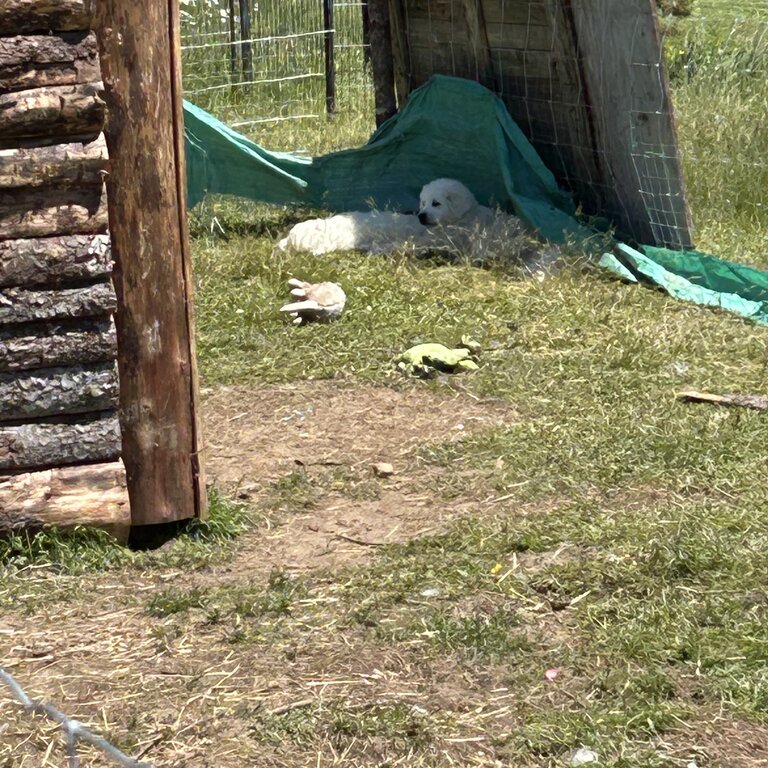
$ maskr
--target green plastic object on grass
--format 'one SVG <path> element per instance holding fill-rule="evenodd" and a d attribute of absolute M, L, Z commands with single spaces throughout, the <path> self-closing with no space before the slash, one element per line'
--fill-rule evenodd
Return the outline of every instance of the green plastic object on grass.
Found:
<path fill-rule="evenodd" d="M 413 346 L 401 354 L 396 360 L 398 368 L 404 372 L 424 378 L 429 378 L 441 373 L 456 373 L 469 370 L 477 370 L 478 366 L 475 360 L 480 347 L 477 343 L 465 337 L 462 341 L 462 347 L 451 348 L 439 343 L 424 343 Z"/>
<path fill-rule="evenodd" d="M 380 209 L 415 211 L 422 185 L 439 177 L 457 178 L 470 188 L 482 204 L 505 208 L 553 243 L 574 242 L 591 251 L 599 240 L 594 231 L 577 220 L 573 200 L 562 190 L 497 96 L 474 81 L 437 75 L 412 93 L 404 109 L 384 123 L 362 147 L 311 158 L 266 150 L 187 101 L 184 110 L 189 206 L 199 203 L 207 193 L 230 194 L 272 204 L 295 204 L 332 211 Z M 680 252 L 646 246 L 635 249 L 619 243 L 613 253 L 602 255 L 601 264 L 626 280 L 655 284 L 677 298 L 723 308 L 762 323 L 768 323 L 768 274 L 694 251 Z"/>

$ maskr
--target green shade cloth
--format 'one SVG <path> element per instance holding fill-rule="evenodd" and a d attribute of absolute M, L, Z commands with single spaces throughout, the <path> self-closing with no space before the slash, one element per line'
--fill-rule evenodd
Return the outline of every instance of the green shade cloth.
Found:
<path fill-rule="evenodd" d="M 189 205 L 197 204 L 207 192 L 231 194 L 273 204 L 296 204 L 336 211 L 383 209 L 414 211 L 418 206 L 419 193 L 424 184 L 442 176 L 461 180 L 485 205 L 498 205 L 514 212 L 548 239 L 559 242 L 568 236 L 580 239 L 590 234 L 573 217 L 576 208 L 568 195 L 564 193 L 496 95 L 474 81 L 435 75 L 429 82 L 412 93 L 405 108 L 382 125 L 362 147 L 312 158 L 267 151 L 188 102 L 184 103 Z"/>
<path fill-rule="evenodd" d="M 762 324 L 768 324 L 768 273 L 696 251 L 677 251 L 649 246 L 641 246 L 641 251 L 619 243 L 613 253 L 603 255 L 599 263 L 623 279 L 633 282 L 646 282 L 659 286 L 675 298 L 707 306 L 715 306 L 751 319 Z"/>
<path fill-rule="evenodd" d="M 474 81 L 437 75 L 411 94 L 405 108 L 382 125 L 362 147 L 311 158 L 265 150 L 189 102 L 184 102 L 189 207 L 199 203 L 207 193 L 229 194 L 278 205 L 294 204 L 333 211 L 381 209 L 415 211 L 422 186 L 439 177 L 457 178 L 470 188 L 481 203 L 507 209 L 552 243 L 575 242 L 592 251 L 596 233 L 576 220 L 573 200 L 563 191 L 496 95 Z M 768 322 L 768 274 L 694 251 L 680 252 L 646 246 L 636 250 L 620 243 L 612 254 L 603 255 L 601 263 L 624 279 L 654 283 L 678 298 L 721 307 L 761 322 Z"/>

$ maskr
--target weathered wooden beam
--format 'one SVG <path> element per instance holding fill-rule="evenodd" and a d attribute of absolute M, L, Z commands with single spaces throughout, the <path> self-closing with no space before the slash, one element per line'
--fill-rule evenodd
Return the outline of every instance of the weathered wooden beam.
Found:
<path fill-rule="evenodd" d="M 693 228 L 678 145 L 674 114 L 664 64 L 655 3 L 651 0 L 593 0 L 587 3 L 571 1 L 563 4 L 570 16 L 589 114 L 595 137 L 595 154 L 601 165 L 603 183 L 610 191 L 610 198 L 602 211 L 585 211 L 599 214 L 611 209 L 618 234 L 643 243 L 677 249 L 687 249 L 693 246 Z"/>
<path fill-rule="evenodd" d="M 10 191 L 0 191 L 0 238 L 44 237 L 56 235 L 103 233 L 107 231 L 108 223 L 107 196 L 102 183 L 98 182 L 89 187 L 26 188 Z"/>
<path fill-rule="evenodd" d="M 0 123 L 0 146 L 5 148 L 17 146 L 20 138 L 48 138 L 55 136 L 60 142 L 63 137 L 97 136 L 101 130 L 104 119 L 104 103 L 101 97 L 103 88 L 101 81 L 83 84 L 46 87 L 0 94 L 0 113 L 4 117 Z"/>
<path fill-rule="evenodd" d="M 36 324 L 17 326 L 0 326 L 0 372 L 29 370 L 41 368 L 70 366 L 108 361 L 116 358 L 117 346 L 114 323 L 111 318 L 99 321 L 87 321 L 76 324 Z"/>
<path fill-rule="evenodd" d="M 102 68 L 110 117 L 106 131 L 112 171 L 106 180 L 110 196 L 110 226 L 120 308 L 116 317 L 120 354 L 121 406 L 123 417 L 123 459 L 126 465 L 134 524 L 153 524 L 205 514 L 205 488 L 200 462 L 201 437 L 197 417 L 197 386 L 192 315 L 192 284 L 186 210 L 178 4 L 141 0 L 105 0 L 99 3 L 97 24 Z"/>
<path fill-rule="evenodd" d="M 389 0 L 389 11 L 394 74 L 397 105 L 400 110 L 404 107 L 412 86 L 410 43 L 406 28 L 406 18 L 402 0 Z M 368 55 L 370 60 L 370 49 Z"/>
<path fill-rule="evenodd" d="M 0 0 L 0 35 L 15 35 L 28 32 L 87 30 L 91 28 L 96 0 Z"/>
<path fill-rule="evenodd" d="M 88 365 L 79 365 L 63 368 L 51 368 L 9 373 L 0 373 L 0 421 L 18 421 L 45 417 L 102 411 L 117 408 L 119 391 L 116 364 L 111 362 Z"/>
<path fill-rule="evenodd" d="M 491 47 L 489 41 L 488 30 L 484 14 L 483 0 L 463 0 L 467 28 L 466 40 L 471 49 L 475 65 L 474 79 L 498 94 L 499 89 L 492 58 Z"/>
<path fill-rule="evenodd" d="M 19 35 L 0 39 L 0 92 L 6 92 L 50 86 L 70 85 L 98 81 L 100 77 L 96 36 L 91 32 L 65 32 L 52 35 Z"/>
<path fill-rule="evenodd" d="M 375 103 L 375 113 L 376 125 L 379 126 L 397 111 L 397 105 L 395 96 L 393 54 L 389 10 L 389 0 L 368 0 L 369 32 Z"/>
<path fill-rule="evenodd" d="M 86 142 L 74 142 L 43 147 L 4 149 L 0 149 L 0 189 L 31 187 L 86 185 L 94 186 L 102 183 L 104 171 L 109 167 L 105 137 L 101 134 L 93 140 Z"/>
<path fill-rule="evenodd" d="M 11 288 L 0 290 L 0 325 L 7 324 L 35 322 L 45 320 L 62 320 L 66 319 L 104 317 L 113 314 L 116 308 L 116 298 L 114 289 L 111 283 L 106 282 L 80 288 L 53 290 L 29 290 L 21 288 Z"/>
<path fill-rule="evenodd" d="M 76 281 L 90 281 L 108 276 L 112 271 L 112 265 L 109 236 L 105 234 L 91 235 L 70 235 L 42 238 L 0 240 L 0 287 L 52 285 Z"/>
<path fill-rule="evenodd" d="M 106 530 L 121 541 L 126 541 L 131 521 L 124 466 L 120 461 L 108 463 L 49 469 L 23 474 L 0 476 L 0 534 L 21 530 L 36 530 L 53 527 L 65 529 L 77 526 L 89 526 Z"/>
<path fill-rule="evenodd" d="M 92 417 L 84 417 L 75 422 L 59 423 L 29 423 L 18 425 L 0 425 L 0 470 L 12 470 L 38 468 L 89 462 L 114 461 L 120 454 L 121 440 L 119 422 L 115 413 L 110 412 Z"/>

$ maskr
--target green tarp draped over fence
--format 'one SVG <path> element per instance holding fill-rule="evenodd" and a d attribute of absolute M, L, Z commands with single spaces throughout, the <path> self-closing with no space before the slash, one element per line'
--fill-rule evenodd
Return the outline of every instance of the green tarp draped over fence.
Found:
<path fill-rule="evenodd" d="M 498 205 L 515 213 L 547 239 L 559 243 L 569 240 L 590 244 L 595 233 L 576 219 L 572 199 L 563 192 L 497 96 L 473 81 L 437 75 L 411 95 L 405 108 L 381 126 L 363 147 L 311 158 L 268 151 L 231 129 L 200 108 L 184 102 L 189 206 L 197 204 L 207 193 L 231 194 L 273 204 L 295 204 L 335 211 L 377 208 L 414 211 L 422 185 L 438 177 L 457 178 L 467 185 L 483 204 Z M 638 250 L 619 243 L 612 254 L 606 254 L 600 262 L 626 280 L 652 282 L 678 298 L 721 307 L 768 324 L 768 274 L 693 251 L 679 252 L 646 246 Z"/>

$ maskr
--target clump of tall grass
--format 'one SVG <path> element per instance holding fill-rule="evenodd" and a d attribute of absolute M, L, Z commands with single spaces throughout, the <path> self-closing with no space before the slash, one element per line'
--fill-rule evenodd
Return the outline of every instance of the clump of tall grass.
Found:
<path fill-rule="evenodd" d="M 768 22 L 757 19 L 717 19 L 703 17 L 688 22 L 667 35 L 665 53 L 678 121 L 679 141 L 700 248 L 714 251 L 719 255 L 766 266 L 768 245 L 768 132 L 759 129 L 768 110 Z"/>

